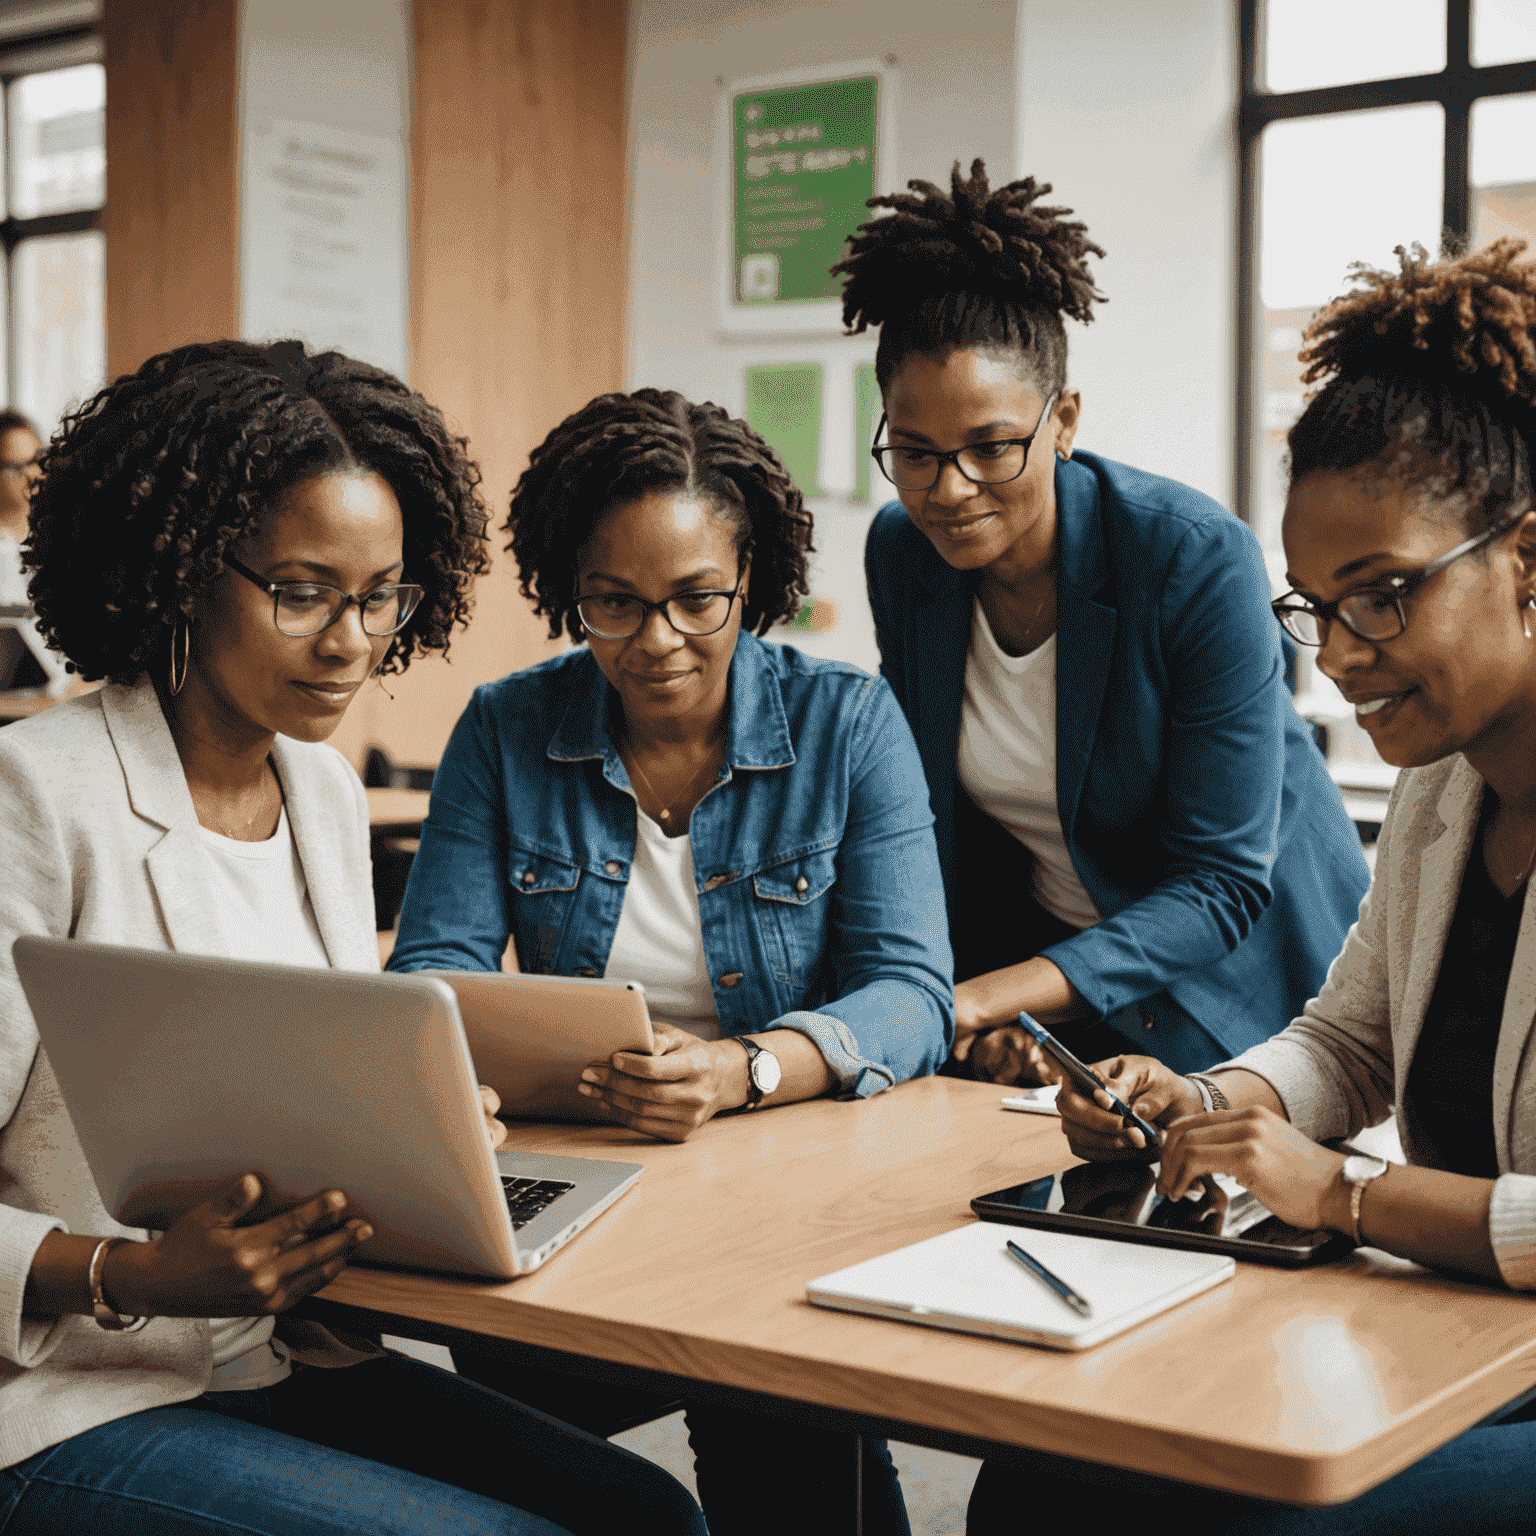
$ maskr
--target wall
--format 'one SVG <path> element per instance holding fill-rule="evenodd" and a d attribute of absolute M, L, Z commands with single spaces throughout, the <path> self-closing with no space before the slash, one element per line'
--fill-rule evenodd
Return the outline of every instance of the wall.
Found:
<path fill-rule="evenodd" d="M 189 341 L 236 334 L 238 324 L 237 97 L 237 0 L 106 0 L 101 25 L 106 54 L 107 201 L 105 210 L 108 377 L 132 370 L 152 354 Z"/>
<path fill-rule="evenodd" d="M 1228 0 L 1020 0 L 1017 165 L 1054 186 L 1052 201 L 1070 205 L 1108 255 L 1095 265 L 1099 286 L 1109 297 L 1090 326 L 1069 326 L 1071 382 L 1083 392 L 1084 416 L 1078 445 L 1188 483 L 1230 506 L 1233 491 L 1236 178 L 1236 7 Z"/>
<path fill-rule="evenodd" d="M 944 180 L 954 159 L 982 156 L 997 181 L 1012 177 L 1015 143 L 1015 7 L 1011 0 L 836 0 L 814 5 L 781 0 L 633 0 L 630 44 L 631 222 L 628 387 L 672 387 L 740 413 L 744 407 L 744 367 L 774 361 L 817 361 L 824 366 L 823 473 L 829 485 L 852 484 L 851 374 L 856 361 L 873 361 L 875 338 L 725 339 L 716 334 L 713 303 L 716 218 L 714 174 L 716 111 L 721 82 L 802 66 L 874 58 L 890 60 L 900 75 L 895 166 L 882 176 L 888 190 L 913 177 Z M 811 503 L 818 522 L 813 590 L 838 601 L 844 615 L 838 630 L 824 636 L 794 631 L 794 644 L 873 667 L 877 661 L 862 580 L 861 550 L 872 507 L 831 496 Z"/>

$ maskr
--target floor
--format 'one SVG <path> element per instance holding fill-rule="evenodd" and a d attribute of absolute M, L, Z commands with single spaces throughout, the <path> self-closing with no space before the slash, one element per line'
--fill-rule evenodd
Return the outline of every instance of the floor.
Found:
<path fill-rule="evenodd" d="M 964 1528 L 965 1508 L 979 1461 L 943 1452 L 892 1443 L 891 1450 L 900 1475 L 913 1536 L 960 1536 Z M 681 1413 L 614 1437 L 617 1443 L 663 1466 L 692 1490 L 694 1486 L 691 1454 Z"/>

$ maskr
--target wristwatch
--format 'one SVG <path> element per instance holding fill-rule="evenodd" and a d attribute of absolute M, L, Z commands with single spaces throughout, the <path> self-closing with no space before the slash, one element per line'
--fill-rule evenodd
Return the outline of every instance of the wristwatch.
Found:
<path fill-rule="evenodd" d="M 1360 1212 L 1363 1194 L 1367 1185 L 1385 1174 L 1391 1165 L 1388 1160 L 1367 1154 L 1355 1152 L 1347 1156 L 1341 1170 L 1342 1179 L 1351 1187 L 1350 1210 L 1354 1241 L 1357 1246 L 1364 1244 L 1360 1226 Z"/>
<path fill-rule="evenodd" d="M 747 1036 L 734 1037 L 746 1050 L 749 1060 L 749 1080 L 748 1095 L 744 1108 L 748 1110 L 758 1108 L 765 1096 L 772 1093 L 779 1085 L 782 1073 L 780 1062 L 774 1053 L 762 1047 L 754 1040 Z"/>

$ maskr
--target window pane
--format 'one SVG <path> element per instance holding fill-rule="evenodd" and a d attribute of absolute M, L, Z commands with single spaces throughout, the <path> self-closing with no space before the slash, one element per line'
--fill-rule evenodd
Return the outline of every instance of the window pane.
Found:
<path fill-rule="evenodd" d="M 1285 436 L 1304 404 L 1298 354 L 1305 326 L 1324 303 L 1349 289 L 1348 268 L 1356 261 L 1394 268 L 1393 246 L 1418 241 L 1435 251 L 1442 220 L 1443 110 L 1432 104 L 1276 122 L 1263 131 L 1259 151 L 1258 335 L 1255 340 L 1256 402 L 1250 507 L 1278 591 L 1285 565 L 1280 537 L 1285 495 Z M 1329 755 L 1378 759 L 1331 684 L 1311 666 L 1311 653 L 1302 650 L 1298 675 L 1299 692 L 1331 699 L 1339 707 Z"/>
<path fill-rule="evenodd" d="M 9 91 L 10 213 L 25 218 L 100 206 L 104 198 L 105 157 L 104 142 L 105 73 L 102 64 L 89 64 L 20 77 Z"/>
<path fill-rule="evenodd" d="M 50 435 L 63 413 L 102 385 L 105 376 L 104 239 L 98 230 L 84 233 L 28 239 L 17 246 L 13 260 L 13 316 L 16 368 L 12 403 L 33 417 L 45 439 Z"/>
<path fill-rule="evenodd" d="M 1262 84 L 1275 93 L 1439 72 L 1446 66 L 1446 0 L 1269 0 L 1264 8 Z M 1515 4 L 1530 4 L 1532 0 L 1510 0 Z"/>
<path fill-rule="evenodd" d="M 1485 66 L 1536 59 L 1536 5 L 1530 0 L 1474 0 L 1471 55 L 1474 66 Z"/>
<path fill-rule="evenodd" d="M 1508 234 L 1528 239 L 1536 255 L 1536 94 L 1484 99 L 1474 103 L 1471 116 L 1472 242 L 1476 249 Z"/>

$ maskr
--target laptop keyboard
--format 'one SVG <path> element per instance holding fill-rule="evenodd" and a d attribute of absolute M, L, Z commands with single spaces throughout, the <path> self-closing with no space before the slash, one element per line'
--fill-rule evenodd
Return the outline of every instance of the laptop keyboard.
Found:
<path fill-rule="evenodd" d="M 528 1177 L 501 1176 L 501 1180 L 513 1231 L 519 1230 L 538 1215 L 563 1194 L 575 1187 L 572 1182 L 556 1180 L 538 1180 Z"/>

